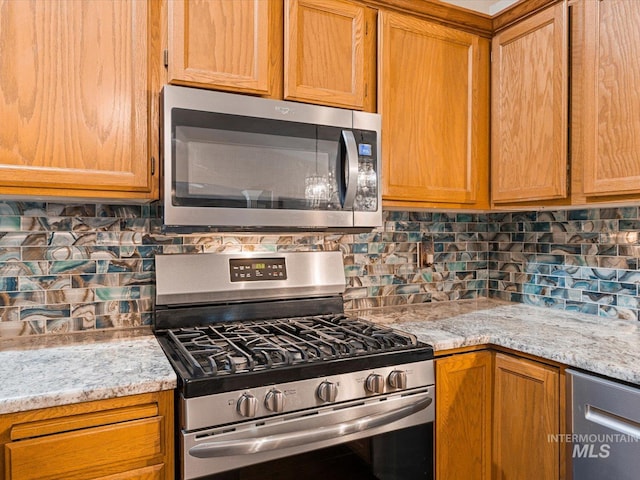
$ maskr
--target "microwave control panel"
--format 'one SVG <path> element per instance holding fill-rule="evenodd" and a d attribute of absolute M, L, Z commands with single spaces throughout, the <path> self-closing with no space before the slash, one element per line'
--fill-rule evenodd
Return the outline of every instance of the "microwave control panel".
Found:
<path fill-rule="evenodd" d="M 357 132 L 356 139 L 358 147 L 358 176 L 356 197 L 354 206 L 356 211 L 376 211 L 378 207 L 379 172 L 377 170 L 376 132 L 361 130 Z"/>
<path fill-rule="evenodd" d="M 261 258 L 241 259 L 229 259 L 230 282 L 237 282 L 273 280 L 287 280 L 287 274 L 285 258 Z"/>

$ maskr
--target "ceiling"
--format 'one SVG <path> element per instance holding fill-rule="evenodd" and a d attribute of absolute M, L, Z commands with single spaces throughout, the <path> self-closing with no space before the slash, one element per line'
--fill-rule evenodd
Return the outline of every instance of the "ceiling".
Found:
<path fill-rule="evenodd" d="M 520 0 L 439 0 L 442 2 L 447 3 L 492 16 L 496 14 Z"/>

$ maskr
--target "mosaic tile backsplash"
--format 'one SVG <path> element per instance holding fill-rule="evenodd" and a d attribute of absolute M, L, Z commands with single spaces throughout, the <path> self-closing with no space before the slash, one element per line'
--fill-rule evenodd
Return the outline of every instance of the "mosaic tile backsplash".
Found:
<path fill-rule="evenodd" d="M 575 311 L 620 319 L 639 320 L 640 302 L 639 292 L 640 278 L 640 220 L 638 207 L 612 208 L 490 214 L 489 235 L 489 296 L 512 301 Z"/>
<path fill-rule="evenodd" d="M 159 253 L 201 253 L 206 252 L 339 250 L 344 254 L 346 283 L 345 305 L 347 309 L 474 298 L 487 296 L 620 318 L 638 319 L 638 297 L 640 245 L 638 207 L 607 209 L 481 214 L 429 212 L 385 212 L 384 227 L 369 233 L 349 234 L 321 233 L 257 234 L 210 233 L 182 235 L 162 233 L 156 205 L 68 204 L 0 201 L 0 337 L 129 327 L 150 324 L 154 292 L 154 254 Z"/>

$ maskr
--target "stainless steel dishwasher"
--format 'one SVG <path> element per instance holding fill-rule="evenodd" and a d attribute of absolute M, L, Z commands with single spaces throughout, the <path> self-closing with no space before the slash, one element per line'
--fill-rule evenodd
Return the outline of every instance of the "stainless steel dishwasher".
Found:
<path fill-rule="evenodd" d="M 620 383 L 572 370 L 567 370 L 568 375 L 572 410 L 571 414 L 573 431 L 567 439 L 572 442 L 572 460 L 573 478 L 577 480 L 613 479 L 618 480 L 637 480 L 640 475 L 640 388 L 636 388 Z"/>

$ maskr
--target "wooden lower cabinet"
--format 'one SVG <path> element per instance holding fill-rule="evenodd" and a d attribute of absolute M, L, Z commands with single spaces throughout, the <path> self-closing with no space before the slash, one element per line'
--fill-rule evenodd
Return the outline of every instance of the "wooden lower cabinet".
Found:
<path fill-rule="evenodd" d="M 496 479 L 514 480 L 518 479 L 555 480 L 560 478 L 560 443 L 550 441 L 550 435 L 560 434 L 560 398 L 559 369 L 530 360 L 500 353 L 495 354 L 494 389 L 493 453 L 494 475 Z"/>
<path fill-rule="evenodd" d="M 435 467 L 437 480 L 556 480 L 565 478 L 564 454 L 559 443 L 550 441 L 551 437 L 565 432 L 560 368 L 514 355 L 486 350 L 437 357 L 435 364 L 437 386 L 435 432 Z"/>
<path fill-rule="evenodd" d="M 174 450 L 173 429 L 173 391 L 166 391 L 56 407 L 4 415 L 0 417 L 0 443 L 4 452 L 0 457 L 0 480 L 45 480 L 50 479 L 81 480 L 168 480 L 174 478 L 173 454 Z"/>
<path fill-rule="evenodd" d="M 491 457 L 490 453 L 491 435 L 492 352 L 488 351 L 478 351 L 436 359 L 436 420 L 435 424 L 436 454 L 436 480 L 473 479 L 491 479 Z"/>

